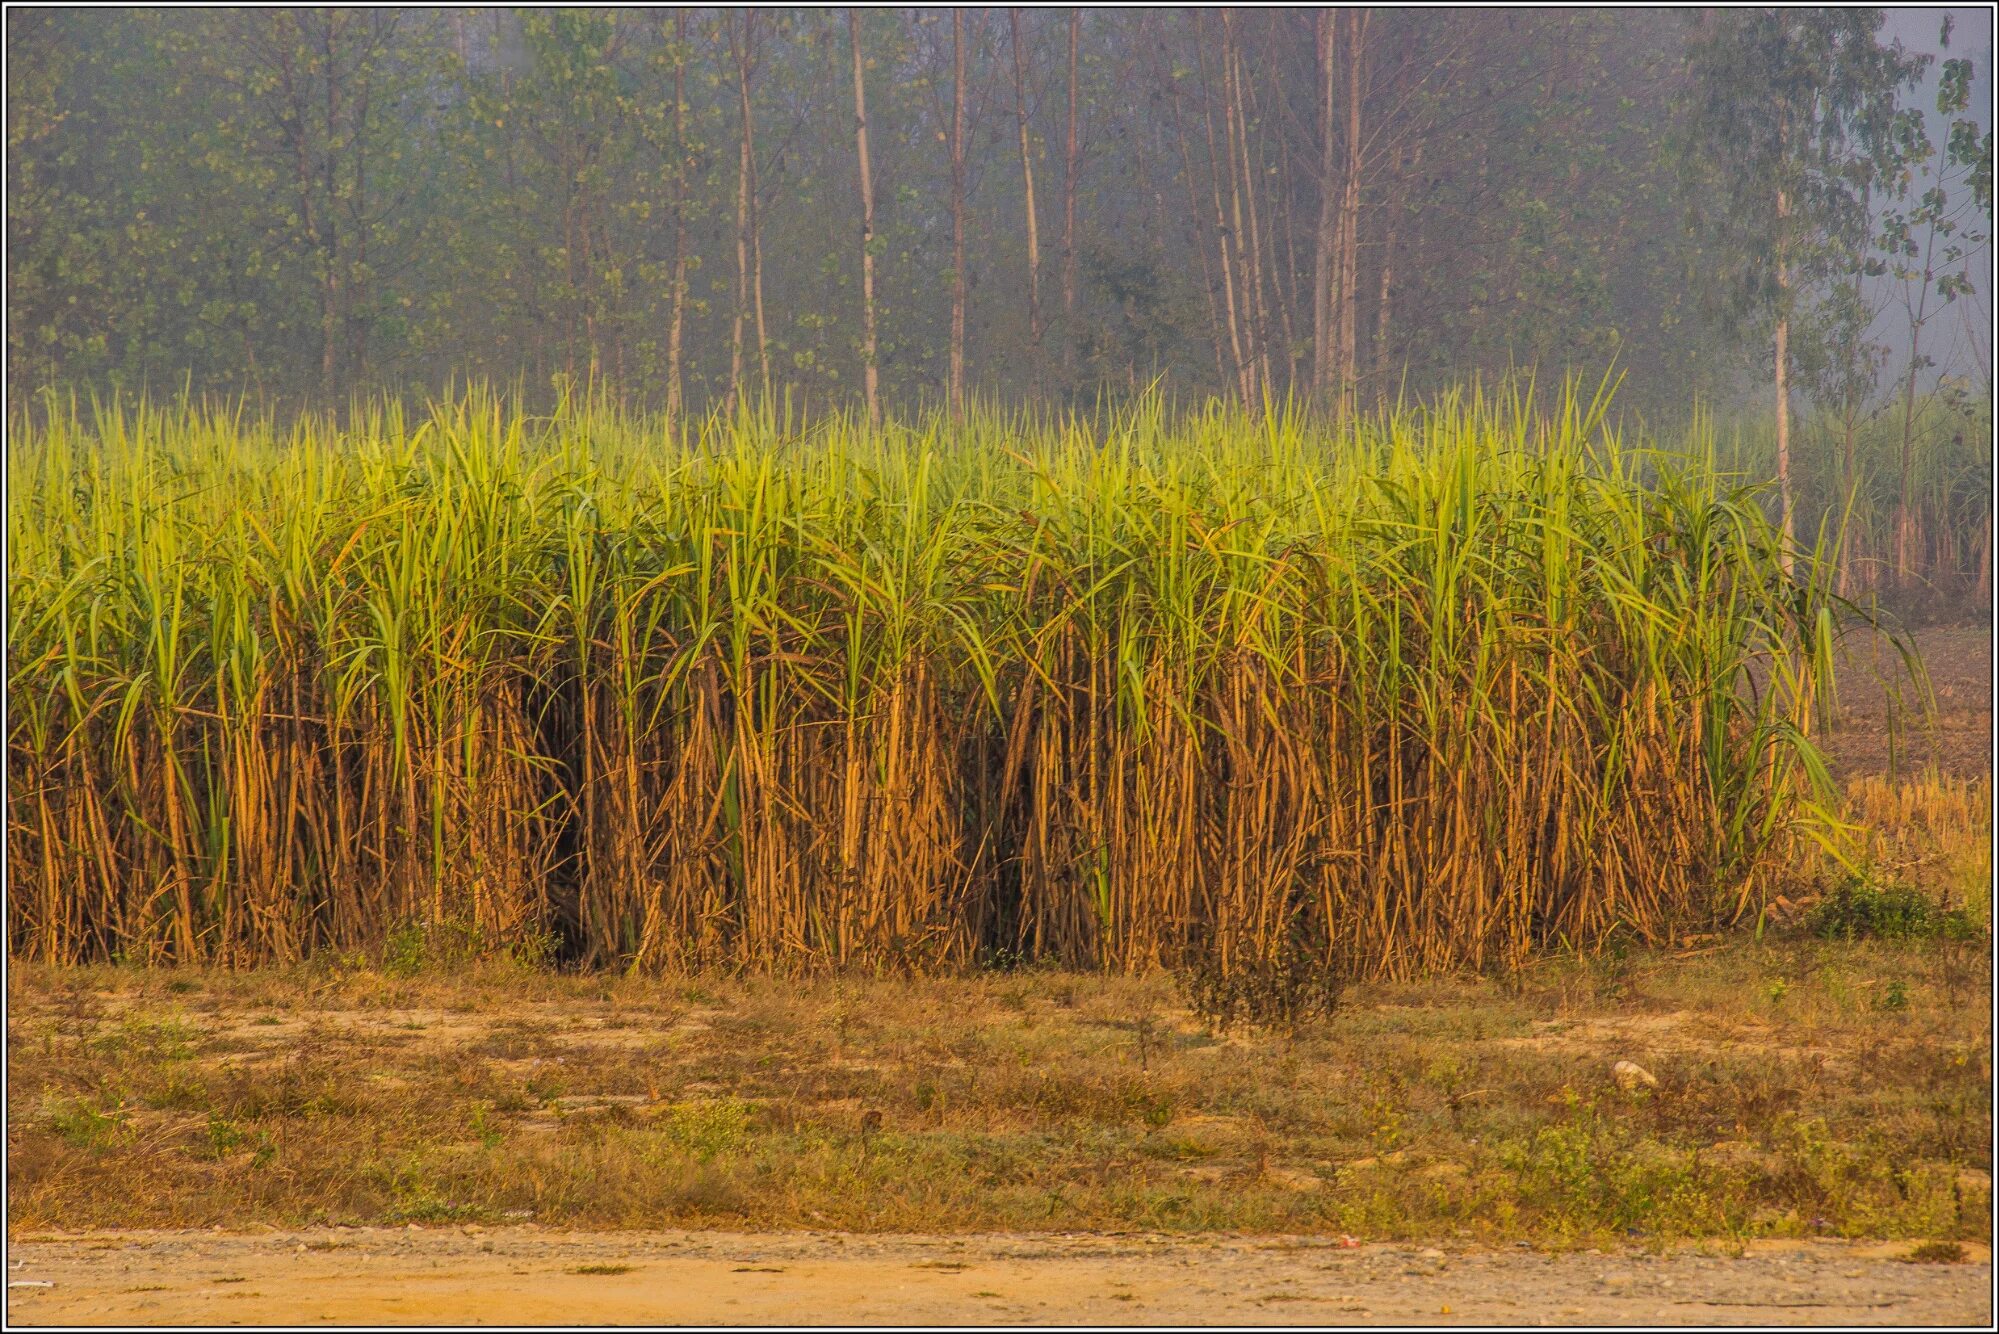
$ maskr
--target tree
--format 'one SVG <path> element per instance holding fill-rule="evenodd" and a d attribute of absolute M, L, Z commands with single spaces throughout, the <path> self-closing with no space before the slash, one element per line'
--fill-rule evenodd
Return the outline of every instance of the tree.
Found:
<path fill-rule="evenodd" d="M 1039 292 L 1039 256 L 1037 211 L 1035 201 L 1028 109 L 1025 90 L 1026 78 L 1019 9 L 1008 8 L 1010 30 L 1013 76 L 1020 159 L 1023 179 L 1027 260 L 1027 285 L 1030 337 L 1037 349 L 1042 339 L 1042 322 Z"/>
<path fill-rule="evenodd" d="M 666 349 L 667 367 L 666 412 L 668 422 L 677 424 L 681 415 L 684 395 L 682 373 L 684 330 L 688 291 L 687 219 L 687 160 L 685 71 L 687 62 L 685 9 L 675 9 L 672 38 L 673 97 L 669 151 L 669 171 L 672 193 L 671 211 L 670 310 Z"/>
<path fill-rule="evenodd" d="M 950 153 L 953 274 L 949 361 L 948 403 L 954 421 L 963 421 L 965 389 L 966 276 L 965 257 L 965 58 L 962 10 L 952 9 L 953 90 Z"/>
<path fill-rule="evenodd" d="M 1970 104 L 1971 62 L 1961 59 L 1944 60 L 1934 107 L 1947 126 L 1941 157 L 1928 136 L 1919 110 L 1900 113 L 1894 142 L 1895 188 L 1920 190 L 1912 206 L 1890 212 L 1883 221 L 1879 241 L 1890 275 L 1897 281 L 1908 334 L 1908 363 L 1903 382 L 1893 571 L 1898 582 L 1906 582 L 1916 569 L 1919 540 L 1913 492 L 1913 448 L 1918 378 L 1936 360 L 1923 352 L 1923 333 L 1929 321 L 1973 288 L 1970 261 L 1990 241 L 1990 233 L 1977 228 L 1981 216 L 1989 230 L 1993 213 L 1992 190 L 1993 138 L 1989 128 L 1981 138 L 1976 122 L 1963 115 Z M 1948 49 L 1951 21 L 1945 19 L 1941 44 Z"/>
<path fill-rule="evenodd" d="M 1064 183 L 1064 210 L 1062 295 L 1065 325 L 1069 335 L 1069 349 L 1073 352 L 1075 337 L 1074 329 L 1077 282 L 1076 221 L 1075 217 L 1079 159 L 1078 154 L 1078 59 L 1080 35 L 1080 9 L 1071 8 L 1068 32 L 1068 112 Z"/>
<path fill-rule="evenodd" d="M 852 49 L 859 188 L 862 208 L 861 253 L 863 328 L 862 353 L 866 409 L 870 422 L 879 423 L 881 419 L 877 368 L 878 347 L 874 291 L 874 201 L 869 147 L 860 18 L 859 9 L 849 8 L 848 17 Z"/>
<path fill-rule="evenodd" d="M 757 10 L 745 9 L 739 31 L 733 11 L 724 18 L 734 68 L 740 107 L 740 150 L 737 203 L 737 283 L 732 342 L 732 358 L 729 394 L 732 405 L 741 401 L 745 318 L 754 309 L 762 394 L 767 399 L 771 391 L 768 340 L 764 317 L 761 233 L 757 224 L 756 151 L 751 85 L 757 62 Z"/>
<path fill-rule="evenodd" d="M 1688 41 L 1689 86 L 1682 102 L 1685 128 L 1678 147 L 1713 312 L 1733 325 L 1768 321 L 1773 349 L 1777 480 L 1787 559 L 1796 535 L 1790 444 L 1791 325 L 1801 307 L 1851 252 L 1854 235 L 1868 227 L 1865 187 L 1891 162 L 1898 95 L 1919 76 L 1924 62 L 1876 39 L 1882 14 L 1874 9 L 1703 10 Z"/>

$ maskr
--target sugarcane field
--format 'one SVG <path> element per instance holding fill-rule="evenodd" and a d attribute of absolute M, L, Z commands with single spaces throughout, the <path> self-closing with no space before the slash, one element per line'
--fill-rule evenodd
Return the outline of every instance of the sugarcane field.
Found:
<path fill-rule="evenodd" d="M 10 1326 L 1975 1326 L 1993 1322 L 1992 9 L 6 8 L 6 1323 Z"/>

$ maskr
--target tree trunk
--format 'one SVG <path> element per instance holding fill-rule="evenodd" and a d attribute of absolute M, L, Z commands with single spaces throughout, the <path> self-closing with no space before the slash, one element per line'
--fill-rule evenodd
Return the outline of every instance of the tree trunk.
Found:
<path fill-rule="evenodd" d="M 867 413 L 870 424 L 879 425 L 881 420 L 878 386 L 876 319 L 873 276 L 874 209 L 868 139 L 859 10 L 851 7 L 848 14 L 853 63 L 859 185 L 862 205 L 861 254 L 863 314 L 863 379 Z"/>
<path fill-rule="evenodd" d="M 1246 110 L 1246 81 L 1230 14 L 1224 9 L 1224 59 L 1226 63 L 1225 87 L 1229 93 L 1224 113 L 1231 114 L 1231 140 L 1237 147 L 1237 204 L 1234 220 L 1238 235 L 1238 251 L 1244 265 L 1243 286 L 1248 297 L 1246 314 L 1250 322 L 1261 395 L 1268 396 L 1273 384 L 1270 352 L 1271 332 L 1266 293 L 1266 271 L 1257 205 L 1259 173 L 1253 164 Z M 1240 239 L 1246 232 L 1247 244 Z"/>
<path fill-rule="evenodd" d="M 1904 386 L 1904 409 L 1899 456 L 1898 496 L 1895 529 L 1895 576 L 1898 587 L 1906 586 L 1916 571 L 1918 563 L 1918 540 L 1913 491 L 1913 425 L 1917 380 L 1922 361 L 1919 354 L 1921 330 L 1926 322 L 1928 295 L 1934 276 L 1932 269 L 1936 228 L 1933 223 L 1924 249 L 1921 295 L 1910 311 L 1909 367 Z"/>
<path fill-rule="evenodd" d="M 675 57 L 673 129 L 674 173 L 674 200 L 672 208 L 672 289 L 667 342 L 667 417 L 670 429 L 677 425 L 683 406 L 682 366 L 687 257 L 685 243 L 685 144 L 684 137 L 685 9 L 676 10 L 674 23 Z"/>
<path fill-rule="evenodd" d="M 751 296 L 758 355 L 758 363 L 762 396 L 767 402 L 771 395 L 770 350 L 765 313 L 761 240 L 760 189 L 755 154 L 750 157 L 750 198 Z"/>
<path fill-rule="evenodd" d="M 1244 147 L 1237 137 L 1235 111 L 1237 94 L 1232 39 L 1232 23 L 1228 10 L 1222 10 L 1222 104 L 1226 168 L 1229 184 L 1228 211 L 1224 228 L 1225 250 L 1230 256 L 1239 303 L 1246 368 L 1245 406 L 1255 403 L 1261 391 L 1257 301 L 1250 271 L 1242 195 Z"/>
<path fill-rule="evenodd" d="M 1398 226 L 1406 203 L 1407 178 L 1420 170 L 1423 145 L 1419 144 L 1413 151 L 1405 168 L 1399 171 L 1389 190 L 1382 245 L 1381 269 L 1374 341 L 1374 364 L 1375 394 L 1378 402 L 1386 404 L 1389 378 L 1392 323 L 1393 276 Z"/>
<path fill-rule="evenodd" d="M 965 128 L 965 69 L 962 9 L 953 8 L 952 13 L 953 35 L 953 121 L 951 145 L 951 170 L 953 249 L 953 283 L 950 346 L 949 408 L 954 422 L 962 423 L 964 411 L 965 332 L 966 314 L 964 132 Z"/>
<path fill-rule="evenodd" d="M 339 80 L 335 56 L 336 26 L 332 10 L 323 14 L 322 42 L 325 61 L 326 147 L 324 166 L 325 205 L 321 211 L 325 229 L 323 245 L 326 265 L 322 309 L 322 375 L 330 400 L 337 392 L 337 343 L 341 316 L 343 283 L 340 268 L 339 227 L 334 213 L 338 196 L 336 147 L 338 142 Z"/>
<path fill-rule="evenodd" d="M 1020 30 L 1019 9 L 1010 7 L 1009 14 L 1020 157 L 1023 171 L 1025 203 L 1025 225 L 1027 253 L 1029 321 L 1031 342 L 1038 348 L 1042 337 L 1042 327 L 1038 283 L 1039 256 L 1037 219 L 1030 147 L 1028 115 L 1024 94 L 1025 72 Z"/>
<path fill-rule="evenodd" d="M 1315 238 L 1313 324 L 1313 389 L 1322 401 L 1330 401 L 1333 390 L 1333 289 L 1336 241 L 1335 73 L 1333 11 L 1319 9 L 1316 27 L 1322 89 L 1320 124 L 1319 210 Z"/>
<path fill-rule="evenodd" d="M 1199 258 L 1202 276 L 1202 290 L 1209 316 L 1211 337 L 1219 381 L 1226 386 L 1232 378 L 1224 356 L 1222 322 L 1215 295 L 1213 275 L 1201 226 L 1197 222 L 1193 227 L 1194 248 Z M 1177 147 L 1182 168 L 1181 176 L 1187 193 L 1189 219 L 1197 218 L 1201 214 L 1179 103 L 1178 86 L 1169 86 L 1168 93 Z"/>
<path fill-rule="evenodd" d="M 1078 67 L 1080 24 L 1080 9 L 1072 8 L 1068 36 L 1068 114 L 1065 165 L 1062 297 L 1067 344 L 1065 355 L 1072 355 L 1075 341 L 1074 314 L 1077 286 L 1077 258 L 1075 232 L 1075 211 L 1078 176 Z"/>
<path fill-rule="evenodd" d="M 1224 167 L 1216 140 L 1211 91 L 1212 81 L 1207 68 L 1205 21 L 1196 10 L 1197 33 L 1196 54 L 1202 73 L 1203 110 L 1218 257 L 1222 279 L 1226 324 L 1235 370 L 1237 395 L 1241 404 L 1248 409 L 1254 397 L 1252 383 L 1253 365 L 1245 339 L 1236 291 L 1235 265 L 1230 253 L 1230 230 L 1221 192 L 1221 183 Z"/>
<path fill-rule="evenodd" d="M 368 272 L 368 206 L 366 160 L 366 136 L 371 91 L 364 64 L 356 92 L 351 139 L 354 151 L 353 186 L 349 206 L 354 238 L 354 273 L 357 277 Z M 365 310 L 357 317 L 354 309 L 361 297 L 350 290 L 345 321 L 348 331 L 350 380 L 366 386 L 369 324 Z M 372 25 L 382 11 L 374 11 L 363 21 Z"/>
<path fill-rule="evenodd" d="M 1920 325 L 1912 325 L 1909 353 L 1910 363 L 1904 386 L 1904 409 L 1898 463 L 1898 493 L 1895 527 L 1895 577 L 1898 588 L 1906 586 L 1917 566 L 1913 485 L 1913 421 L 1919 365 Z"/>
<path fill-rule="evenodd" d="M 1790 467 L 1790 427 L 1788 393 L 1788 301 L 1789 281 L 1783 233 L 1789 213 L 1788 195 L 1780 186 L 1775 200 L 1779 232 L 1775 272 L 1777 291 L 1777 311 L 1774 339 L 1774 381 L 1776 420 L 1776 463 L 1783 546 L 1780 556 L 1782 567 L 1788 572 L 1792 567 L 1792 548 L 1795 536 L 1792 481 Z"/>
<path fill-rule="evenodd" d="M 739 162 L 736 219 L 736 247 L 737 269 L 731 345 L 731 365 L 728 400 L 732 412 L 740 406 L 744 363 L 744 336 L 751 303 L 751 225 L 750 220 L 753 156 L 753 125 L 750 92 L 751 66 L 750 44 L 754 35 L 755 10 L 745 11 L 742 34 L 739 39 L 735 14 L 729 13 L 725 19 L 730 47 L 738 78 L 740 123 Z"/>
<path fill-rule="evenodd" d="M 1370 14 L 1365 10 L 1350 10 L 1346 13 L 1348 32 L 1348 61 L 1346 139 L 1346 168 L 1341 201 L 1339 246 L 1338 379 L 1342 414 L 1354 410 L 1357 345 L 1358 236 L 1364 144 L 1362 138 L 1363 61 Z"/>

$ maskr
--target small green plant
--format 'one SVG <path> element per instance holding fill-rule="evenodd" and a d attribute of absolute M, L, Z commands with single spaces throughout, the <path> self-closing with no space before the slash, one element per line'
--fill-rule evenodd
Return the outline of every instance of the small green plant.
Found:
<path fill-rule="evenodd" d="M 1193 1012 L 1212 1029 L 1221 1033 L 1239 1025 L 1293 1032 L 1302 1024 L 1331 1015 L 1337 1009 L 1344 979 L 1313 945 L 1302 917 L 1274 950 L 1258 955 L 1244 950 L 1233 957 L 1218 949 L 1201 950 L 1175 974 Z"/>
<path fill-rule="evenodd" d="M 409 919 L 392 926 L 383 939 L 381 969 L 392 976 L 411 976 L 427 970 L 467 963 L 495 952 L 484 933 L 474 924 L 456 920 L 424 921 Z M 507 947 L 508 956 L 543 967 L 554 958 L 555 938 L 551 932 L 529 931 Z"/>
<path fill-rule="evenodd" d="M 382 963 L 383 971 L 395 976 L 412 976 L 421 970 L 425 961 L 425 933 L 421 924 L 414 921 L 406 921 L 391 927 L 384 941 Z"/>
<path fill-rule="evenodd" d="M 663 1128 L 668 1139 L 680 1148 L 705 1161 L 741 1144 L 748 1132 L 753 1108 L 749 1103 L 733 1099 L 724 1099 L 710 1102 L 679 1103 L 668 1110 Z"/>
<path fill-rule="evenodd" d="M 121 1117 L 103 1112 L 82 1101 L 66 1101 L 54 1105 L 48 1112 L 49 1127 L 71 1148 L 94 1151 L 105 1149 L 125 1130 L 125 1123 Z"/>
<path fill-rule="evenodd" d="M 531 926 L 522 930 L 507 948 L 508 955 L 516 964 L 529 969 L 542 969 L 552 966 L 559 956 L 561 941 L 556 931 L 543 927 Z"/>
<path fill-rule="evenodd" d="M 1909 1004 L 1907 984 L 1900 980 L 1891 980 L 1884 988 L 1877 1002 L 1878 1008 L 1884 1011 L 1894 1012 L 1906 1010 Z"/>
<path fill-rule="evenodd" d="M 1977 926 L 1962 909 L 1941 907 L 1916 889 L 1900 885 L 1879 885 L 1855 877 L 1839 883 L 1814 909 L 1808 921 L 1811 931 L 1823 939 L 1849 941 L 1864 939 L 1901 940 L 1971 940 L 1979 934 Z"/>
<path fill-rule="evenodd" d="M 244 1143 L 246 1137 L 243 1131 L 228 1119 L 211 1115 L 206 1127 L 207 1157 L 219 1160 Z"/>
<path fill-rule="evenodd" d="M 1903 1259 L 1909 1263 L 1944 1264 L 1963 1263 L 1967 1257 L 1965 1249 L 1960 1243 L 1944 1241 L 1930 1241 L 1917 1246 Z"/>
<path fill-rule="evenodd" d="M 489 1115 L 488 1107 L 482 1103 L 474 1106 L 469 1119 L 469 1127 L 475 1139 L 485 1148 L 490 1150 L 498 1146 L 504 1140 L 504 1132 L 501 1126 L 494 1124 Z"/>

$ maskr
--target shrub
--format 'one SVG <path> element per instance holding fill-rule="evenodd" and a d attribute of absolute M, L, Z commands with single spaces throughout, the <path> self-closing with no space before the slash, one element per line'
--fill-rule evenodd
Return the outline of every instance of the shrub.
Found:
<path fill-rule="evenodd" d="M 1903 940 L 1969 940 L 1977 937 L 1980 929 L 1962 909 L 1943 907 L 1916 889 L 1898 885 L 1879 885 L 1855 877 L 1840 882 L 1815 906 L 1807 921 L 1810 930 L 1823 939 L 1850 941 L 1862 939 Z"/>

